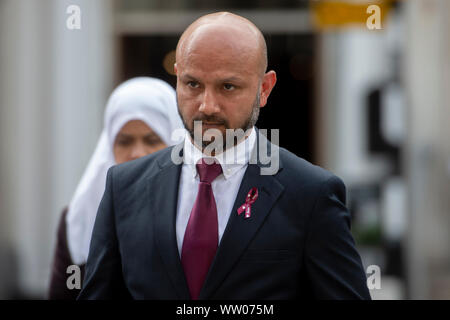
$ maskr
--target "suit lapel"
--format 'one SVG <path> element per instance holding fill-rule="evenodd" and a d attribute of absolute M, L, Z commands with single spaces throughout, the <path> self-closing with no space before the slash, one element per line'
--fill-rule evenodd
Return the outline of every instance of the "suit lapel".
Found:
<path fill-rule="evenodd" d="M 186 300 L 190 298 L 188 289 L 178 252 L 176 237 L 176 214 L 179 182 L 182 165 L 176 165 L 168 160 L 164 164 L 160 164 L 161 170 L 156 175 L 149 178 L 148 185 L 149 202 L 151 207 L 150 211 L 153 211 L 155 224 L 154 225 L 155 240 L 161 257 L 179 298 Z"/>
<path fill-rule="evenodd" d="M 279 183 L 277 179 L 270 175 L 260 175 L 261 165 L 258 160 L 258 164 L 249 164 L 240 186 L 228 223 L 220 243 L 219 247 L 199 296 L 199 299 L 206 299 L 210 298 L 232 269 L 246 249 L 252 239 L 263 223 L 276 201 L 285 188 Z M 251 217 L 244 219 L 244 214 L 238 215 L 237 208 L 243 204 L 248 193 L 252 187 L 258 188 L 258 197 L 251 207 Z M 261 139 L 259 136 L 257 143 L 258 145 Z"/>

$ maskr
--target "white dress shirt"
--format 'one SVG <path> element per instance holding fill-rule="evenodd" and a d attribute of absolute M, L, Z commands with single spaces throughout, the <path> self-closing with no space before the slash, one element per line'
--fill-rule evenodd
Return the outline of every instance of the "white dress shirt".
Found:
<path fill-rule="evenodd" d="M 220 242 L 232 210 L 243 177 L 245 172 L 256 141 L 256 131 L 253 127 L 249 136 L 234 147 L 228 149 L 214 157 L 220 164 L 222 168 L 222 173 L 211 183 L 216 204 L 218 217 L 218 238 Z M 176 232 L 178 249 L 180 256 L 186 227 L 197 196 L 199 183 L 199 176 L 196 169 L 196 163 L 203 157 L 207 157 L 191 141 L 189 133 L 187 133 L 184 141 L 183 162 L 180 179 L 177 208 L 176 225 Z"/>

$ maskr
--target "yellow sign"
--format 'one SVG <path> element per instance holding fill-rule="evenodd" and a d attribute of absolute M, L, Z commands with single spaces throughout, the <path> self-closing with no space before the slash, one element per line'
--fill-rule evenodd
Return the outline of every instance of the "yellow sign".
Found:
<path fill-rule="evenodd" d="M 354 26 L 367 28 L 371 30 L 376 29 L 382 29 L 383 22 L 387 15 L 391 7 L 391 1 L 387 0 L 361 1 L 340 1 L 312 0 L 310 5 L 315 26 L 319 29 L 323 29 L 338 28 L 346 26 Z"/>

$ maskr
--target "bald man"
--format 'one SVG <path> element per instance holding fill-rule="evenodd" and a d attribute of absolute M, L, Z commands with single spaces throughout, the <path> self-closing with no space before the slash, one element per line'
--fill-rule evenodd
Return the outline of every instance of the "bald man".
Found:
<path fill-rule="evenodd" d="M 118 298 L 153 299 L 370 299 L 365 274 L 350 231 L 350 216 L 345 206 L 345 187 L 341 180 L 329 172 L 311 164 L 267 140 L 255 126 L 260 108 L 265 106 L 276 81 L 275 71 L 267 71 L 267 51 L 264 38 L 256 26 L 246 19 L 230 13 L 221 12 L 204 16 L 192 23 L 181 36 L 176 51 L 177 98 L 179 111 L 186 129 L 184 142 L 179 145 L 130 162 L 113 167 L 108 172 L 106 189 L 98 211 L 91 242 L 84 284 L 79 299 L 107 299 Z M 275 169 L 266 173 L 267 166 Z"/>

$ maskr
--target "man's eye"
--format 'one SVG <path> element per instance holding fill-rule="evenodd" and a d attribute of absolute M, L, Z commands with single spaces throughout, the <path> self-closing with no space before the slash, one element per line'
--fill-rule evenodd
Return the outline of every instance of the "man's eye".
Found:
<path fill-rule="evenodd" d="M 231 90 L 235 89 L 235 86 L 231 84 L 227 84 L 229 83 L 225 84 L 224 85 L 224 89 L 228 91 L 232 91 Z"/>
<path fill-rule="evenodd" d="M 189 81 L 187 84 L 189 87 L 194 88 L 198 88 L 199 86 L 198 82 L 193 81 Z"/>

